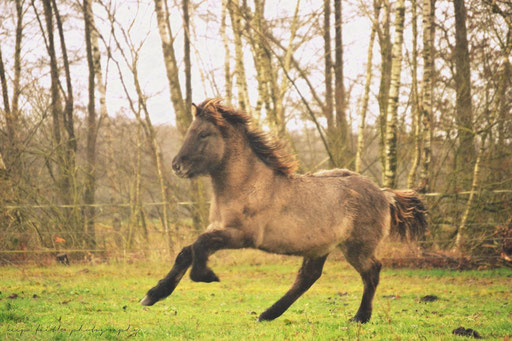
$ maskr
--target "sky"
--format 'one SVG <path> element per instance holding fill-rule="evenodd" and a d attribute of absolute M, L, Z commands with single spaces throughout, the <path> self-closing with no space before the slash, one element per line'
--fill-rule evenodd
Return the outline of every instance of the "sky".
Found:
<path fill-rule="evenodd" d="M 174 124 L 175 118 L 170 99 L 165 68 L 163 61 L 160 37 L 157 28 L 153 2 L 143 0 L 137 9 L 135 1 L 116 2 L 115 18 L 123 26 L 128 27 L 136 14 L 137 18 L 129 34 L 134 42 L 139 42 L 145 39 L 141 52 L 139 63 L 142 84 L 149 97 L 148 104 L 153 122 L 159 124 Z M 201 102 L 204 98 L 218 95 L 223 96 L 223 88 L 224 46 L 219 33 L 221 12 L 220 2 L 204 2 L 191 10 L 193 35 L 191 56 L 193 69 L 192 74 L 193 102 Z M 351 7 L 345 8 L 343 29 L 345 53 L 344 58 L 346 83 L 357 79 L 361 81 L 366 69 L 366 58 L 371 25 L 368 18 L 356 15 Z M 119 76 L 113 65 L 110 65 L 108 76 L 108 108 L 110 113 L 118 112 L 126 103 Z M 295 56 L 306 70 L 311 63 L 317 64 L 323 61 L 323 39 L 320 35 L 297 52 Z M 264 14 L 268 20 L 291 17 L 297 2 L 288 0 L 268 1 Z M 175 38 L 175 49 L 178 60 L 181 62 L 183 55 L 183 33 L 180 8 L 171 2 L 171 21 Z M 257 96 L 257 84 L 254 78 L 255 73 L 250 48 L 246 46 L 244 53 L 250 91 L 253 106 Z M 301 0 L 299 15 L 305 16 L 313 12 L 321 11 L 322 2 Z M 212 72 L 217 86 L 221 90 L 219 95 L 210 82 L 203 83 L 198 67 L 202 68 L 205 72 Z M 284 38 L 282 42 L 287 42 L 288 33 L 285 28 L 276 28 L 273 33 Z M 108 36 L 109 24 L 97 19 L 99 30 Z M 353 99 L 361 96 L 362 86 L 354 86 Z M 322 87 L 323 73 L 312 77 L 315 83 Z M 101 16 L 104 9 L 96 5 L 95 13 Z M 185 80 L 181 72 L 180 77 L 183 85 Z M 107 59 L 103 58 L 103 65 L 107 66 Z M 124 73 L 128 75 L 129 71 L 125 69 Z M 323 21 L 323 14 L 318 18 Z M 293 128 L 293 121 L 288 124 Z M 230 55 L 234 55 L 233 48 Z"/>
<path fill-rule="evenodd" d="M 175 124 L 175 117 L 171 102 L 158 29 L 152 0 L 108 0 L 116 20 L 128 33 L 129 39 L 137 46 L 144 42 L 141 47 L 138 65 L 140 81 L 146 95 L 151 119 L 156 124 Z M 192 1 L 194 5 L 191 9 L 192 41 L 191 51 L 193 102 L 200 102 L 207 97 L 224 95 L 224 46 L 219 33 L 221 12 L 221 1 Z M 371 23 L 369 19 L 357 9 L 364 0 L 343 0 L 343 27 L 345 88 L 353 84 L 348 114 L 352 120 L 352 129 L 357 130 L 359 111 L 359 100 L 362 96 L 363 91 Z M 87 104 L 87 69 L 82 16 L 76 9 L 59 6 L 62 16 L 66 18 L 64 27 L 66 40 L 72 61 L 72 73 L 77 115 L 82 115 Z M 132 117 L 116 64 L 107 58 L 105 45 L 114 46 L 105 7 L 95 2 L 93 8 L 97 27 L 103 39 L 100 43 L 103 54 L 102 64 L 107 86 L 107 102 L 109 114 L 114 116 L 120 113 Z M 31 23 L 26 29 L 23 46 L 22 60 L 27 70 L 32 66 L 39 66 L 40 72 L 33 68 L 32 74 L 23 72 L 23 82 L 49 88 L 49 78 L 48 67 L 40 67 L 48 62 L 48 55 L 34 16 L 31 10 L 25 19 Z M 309 75 L 319 94 L 324 93 L 323 54 L 323 34 L 319 30 L 315 36 L 296 51 L 294 56 L 306 70 L 314 66 L 318 71 Z M 278 20 L 292 17 L 298 1 L 288 0 L 266 1 L 265 17 L 274 23 L 273 32 L 286 46 L 290 30 Z M 183 37 L 181 3 L 177 0 L 169 0 L 176 55 L 181 67 L 180 78 L 184 85 L 183 62 Z M 4 56 L 12 55 L 14 44 L 14 12 L 0 13 L 0 35 Z M 379 49 L 377 42 L 374 47 L 374 73 L 370 103 L 367 119 L 369 123 L 375 121 L 378 111 L 375 95 L 378 88 Z M 257 86 L 250 48 L 245 44 L 244 57 L 251 101 L 254 106 L 257 97 Z M 323 2 L 316 0 L 300 0 L 299 15 L 302 19 L 314 13 L 318 14 L 317 21 L 321 24 L 323 20 Z M 121 54 L 113 49 L 113 58 L 119 62 L 121 73 L 130 94 L 135 98 L 130 71 L 123 61 Z M 288 128 L 294 130 L 310 123 L 299 120 L 290 107 L 289 115 L 296 118 L 288 122 Z M 405 50 L 410 50 L 410 29 L 404 32 Z M 297 83 L 302 92 L 309 98 L 309 92 L 304 82 L 298 79 Z M 313 29 L 310 23 L 299 28 L 299 34 Z M 7 70 L 12 71 L 11 59 L 4 57 Z M 289 91 L 291 98 L 299 100 L 296 92 L 292 87 Z M 334 40 L 334 16 L 330 22 L 333 29 L 332 36 Z M 35 105 L 28 102 L 34 99 L 29 99 L 21 105 Z M 403 82 L 408 72 L 402 71 Z M 121 40 L 124 51 L 129 51 Z M 227 33 L 232 37 L 230 26 Z M 12 11 L 14 6 L 6 6 Z M 43 11 L 38 8 L 41 17 Z M 118 29 L 117 36 L 122 37 Z M 231 70 L 235 69 L 232 61 Z"/>

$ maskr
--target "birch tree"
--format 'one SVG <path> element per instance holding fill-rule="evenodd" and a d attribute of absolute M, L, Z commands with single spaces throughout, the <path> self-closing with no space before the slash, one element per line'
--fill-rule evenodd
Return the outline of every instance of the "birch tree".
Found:
<path fill-rule="evenodd" d="M 164 63 L 166 68 L 172 104 L 176 115 L 176 119 L 178 130 L 183 139 L 192 120 L 191 106 L 187 108 L 186 100 L 183 98 L 179 76 L 179 70 L 177 62 L 173 43 L 174 37 L 171 28 L 169 11 L 166 1 L 158 0 L 154 0 L 158 27 L 161 40 L 164 59 Z M 201 179 L 197 179 L 191 182 L 191 190 L 193 199 L 197 206 L 193 206 L 191 211 L 196 229 L 200 229 L 205 223 L 207 213 L 204 186 Z M 188 92 L 189 97 L 191 98 L 191 92 Z M 190 64 L 188 61 L 188 66 L 190 69 Z"/>
<path fill-rule="evenodd" d="M 241 110 L 251 113 L 251 106 L 249 100 L 248 90 L 245 71 L 244 60 L 242 36 L 243 35 L 241 23 L 240 5 L 238 0 L 228 0 L 228 6 L 234 38 L 235 58 L 235 69 L 238 104 Z"/>
<path fill-rule="evenodd" d="M 372 26 L 368 48 L 367 56 L 366 75 L 364 93 L 361 105 L 360 114 L 360 124 L 358 130 L 358 135 L 355 162 L 355 171 L 359 173 L 362 172 L 362 156 L 365 143 L 364 134 L 366 126 L 366 116 L 368 108 L 368 104 L 370 95 L 370 89 L 372 77 L 372 72 L 373 50 L 377 28 L 379 17 L 380 8 L 377 4 L 377 0 L 373 0 L 374 13 L 374 17 L 372 20 Z"/>
<path fill-rule="evenodd" d="M 422 139 L 423 143 L 418 191 L 424 193 L 430 190 L 430 170 L 432 150 L 431 151 L 432 128 L 433 110 L 432 99 L 433 83 L 434 61 L 434 30 L 433 26 L 434 10 L 434 0 L 423 0 L 422 24 L 423 32 L 423 58 L 424 64 L 423 68 L 421 109 L 422 131 Z"/>
<path fill-rule="evenodd" d="M 336 124 L 336 136 L 335 153 L 336 163 L 340 166 L 347 167 L 350 159 L 349 131 L 347 122 L 346 111 L 346 95 L 344 83 L 343 41 L 342 4 L 342 0 L 334 0 L 335 32 L 335 62 L 334 66 L 335 86 L 335 102 Z"/>
<path fill-rule="evenodd" d="M 224 61 L 225 95 L 224 97 L 228 104 L 232 105 L 232 90 L 233 86 L 232 84 L 231 65 L 230 63 L 231 59 L 231 55 L 228 36 L 226 31 L 227 21 L 227 12 L 228 0 L 222 0 L 220 32 L 223 41 L 225 57 L 224 56 Z"/>
<path fill-rule="evenodd" d="M 399 98 L 402 59 L 403 32 L 404 26 L 405 0 L 398 0 L 396 4 L 395 15 L 395 36 L 392 51 L 391 76 L 391 80 L 389 96 L 389 102 L 387 106 L 386 126 L 385 153 L 384 186 L 390 188 L 395 188 L 396 184 L 397 154 L 397 114 Z"/>
<path fill-rule="evenodd" d="M 329 148 L 333 151 L 336 147 L 336 137 L 335 120 L 333 110 L 333 77 L 332 72 L 333 66 L 331 54 L 331 25 L 330 21 L 331 17 L 331 0 L 324 0 L 323 5 L 324 14 L 323 29 L 324 51 L 324 64 L 325 86 L 325 104 L 323 108 L 323 112 L 327 122 L 327 137 Z M 332 167 L 339 167 L 338 160 L 334 151 L 333 154 Z"/>
<path fill-rule="evenodd" d="M 383 13 L 381 22 L 378 29 L 378 40 L 380 47 L 381 62 L 380 69 L 380 78 L 379 91 L 377 96 L 379 107 L 379 118 L 378 122 L 379 132 L 380 159 L 383 170 L 385 166 L 385 144 L 386 122 L 387 109 L 391 77 L 391 68 L 392 52 L 390 25 L 390 16 L 391 6 L 388 0 L 379 0 L 379 6 L 383 6 Z"/>
<path fill-rule="evenodd" d="M 285 138 L 293 150 L 295 150 L 294 142 L 291 137 L 286 127 L 286 118 L 284 98 L 288 89 L 288 78 L 284 75 L 290 71 L 292 54 L 295 47 L 294 42 L 299 24 L 298 15 L 300 5 L 300 1 L 297 1 L 290 27 L 290 35 L 288 39 L 288 44 L 284 51 L 284 58 L 273 54 L 268 37 L 272 36 L 265 20 L 264 10 L 265 2 L 260 0 L 255 0 L 255 8 L 254 13 L 249 21 L 250 26 L 245 35 L 248 39 L 250 43 L 256 68 L 256 76 L 258 83 L 258 100 L 254 110 L 257 120 L 261 106 L 264 106 L 269 126 L 276 135 Z M 281 65 L 275 63 L 276 59 Z"/>
<path fill-rule="evenodd" d="M 158 28 L 161 40 L 162 49 L 167 75 L 169 86 L 171 102 L 175 111 L 177 126 L 182 136 L 184 136 L 188 127 L 192 121 L 192 117 L 190 111 L 186 110 L 179 79 L 179 71 L 173 44 L 174 38 L 169 19 L 169 13 L 166 1 L 158 0 L 154 0 Z"/>
<path fill-rule="evenodd" d="M 420 162 L 421 154 L 421 119 L 420 102 L 418 90 L 418 78 L 417 74 L 418 64 L 418 58 L 417 39 L 418 35 L 417 18 L 417 4 L 416 0 L 411 0 L 412 20 L 411 24 L 412 28 L 412 52 L 411 71 L 412 83 L 411 87 L 413 102 L 411 113 L 412 119 L 412 126 L 414 142 L 414 152 L 413 159 L 408 176 L 407 187 L 413 189 L 415 183 L 417 170 Z"/>

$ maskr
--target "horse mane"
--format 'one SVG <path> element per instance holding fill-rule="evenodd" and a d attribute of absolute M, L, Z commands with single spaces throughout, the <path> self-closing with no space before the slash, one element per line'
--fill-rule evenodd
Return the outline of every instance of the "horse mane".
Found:
<path fill-rule="evenodd" d="M 276 172 L 288 177 L 292 177 L 297 167 L 297 162 L 291 153 L 286 151 L 285 146 L 282 142 L 274 138 L 269 134 L 257 128 L 253 123 L 251 116 L 244 112 L 236 109 L 229 105 L 223 104 L 221 98 L 215 98 L 211 99 L 207 99 L 198 105 L 197 104 L 195 113 L 196 117 L 204 118 L 217 126 L 225 134 L 228 124 L 239 130 L 245 135 L 252 150 L 264 163 Z"/>

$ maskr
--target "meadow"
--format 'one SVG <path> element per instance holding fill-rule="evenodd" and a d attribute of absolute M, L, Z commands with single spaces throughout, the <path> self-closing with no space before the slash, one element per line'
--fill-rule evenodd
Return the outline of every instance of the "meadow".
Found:
<path fill-rule="evenodd" d="M 144 295 L 169 269 L 171 265 L 160 262 L 138 261 L 95 264 L 5 266 L 0 269 L 0 340 L 57 340 L 136 339 L 147 340 L 170 339 L 233 340 L 427 340 L 466 340 L 466 337 L 453 335 L 452 331 L 459 327 L 475 329 L 484 339 L 510 340 L 512 336 L 512 269 L 458 271 L 434 269 L 396 269 L 384 268 L 374 303 L 374 313 L 371 321 L 364 325 L 348 322 L 357 309 L 361 298 L 362 284 L 358 274 L 343 261 L 327 260 L 323 277 L 280 318 L 272 322 L 257 322 L 257 316 L 284 294 L 292 284 L 301 262 L 299 258 L 272 256 L 267 257 L 256 251 L 229 252 L 222 252 L 212 258 L 211 265 L 222 280 L 218 284 L 194 283 L 186 276 L 173 295 L 151 307 L 142 307 L 138 302 Z M 421 300 L 428 295 L 437 296 L 431 301 Z"/>

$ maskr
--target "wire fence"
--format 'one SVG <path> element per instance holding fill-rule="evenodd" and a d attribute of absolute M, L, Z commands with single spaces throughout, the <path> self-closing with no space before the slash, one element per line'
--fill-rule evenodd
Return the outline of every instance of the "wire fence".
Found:
<path fill-rule="evenodd" d="M 179 242 L 174 248 L 168 244 L 168 235 L 177 234 L 177 230 L 170 230 L 158 229 L 158 223 L 145 231 L 146 240 L 139 236 L 139 242 L 132 244 L 127 241 L 127 223 L 123 221 L 121 229 L 116 229 L 98 219 L 96 230 L 94 234 L 97 239 L 96 247 L 81 247 L 86 245 L 82 241 L 87 239 L 91 234 L 86 231 L 62 230 L 51 230 L 1 231 L 0 238 L 0 263 L 21 264 L 31 259 L 30 255 L 49 258 L 59 254 L 95 254 L 105 258 L 111 257 L 116 258 L 140 254 L 172 254 L 179 251 Z M 496 227 L 510 227 L 511 221 L 501 221 L 485 223 L 466 223 L 466 227 L 473 227 L 486 231 L 486 235 L 464 238 L 464 243 L 479 245 L 494 251 L 470 256 L 472 261 L 496 261 L 505 259 L 512 262 L 506 253 L 504 257 L 499 248 L 506 244 L 512 245 L 512 233 L 497 235 Z M 453 244 L 455 238 L 445 238 L 446 234 L 430 235 L 421 240 L 417 240 L 408 244 L 424 250 L 411 255 L 385 256 L 380 259 L 393 261 L 426 260 L 439 260 L 446 256 L 441 253 L 433 255 L 425 252 L 442 246 L 446 248 Z M 55 209 L 60 208 L 64 209 L 75 208 L 82 209 L 86 207 L 103 208 L 131 208 L 136 207 L 133 203 L 60 204 L 25 204 L 17 205 L 13 204 L 0 206 L 0 210 L 8 211 L 21 210 Z M 194 201 L 166 202 L 140 202 L 137 207 L 155 207 L 167 205 L 173 207 L 196 205 Z M 430 193 L 422 194 L 423 197 L 448 197 L 469 195 L 472 191 L 462 191 L 455 193 Z M 453 221 L 443 222 L 430 223 L 432 229 L 442 229 L 447 226 L 457 227 L 458 223 Z M 512 190 L 482 190 L 477 193 L 510 194 Z M 1 243 L 12 239 L 23 240 L 26 244 L 13 247 L 7 243 Z M 64 242 L 55 242 L 56 237 Z M 43 244 L 54 247 L 44 247 Z M 46 243 L 39 242 L 44 239 Z"/>
<path fill-rule="evenodd" d="M 37 204 L 15 205 L 6 205 L 1 207 L 8 209 L 15 209 L 38 208 L 77 208 L 92 207 L 96 208 L 107 207 L 125 207 L 127 208 L 135 206 L 133 203 L 104 203 L 84 204 L 78 203 L 80 204 Z M 173 205 L 182 206 L 195 205 L 199 203 L 191 201 L 181 201 L 179 202 L 150 202 L 137 204 L 144 207 L 154 206 Z M 450 193 L 432 192 L 419 194 L 422 196 L 429 197 L 450 197 L 462 195 L 470 195 L 473 191 L 461 191 Z M 512 190 L 500 189 L 502 190 L 490 190 L 492 191 L 485 190 L 475 191 L 475 193 L 484 193 L 503 194 L 512 193 Z"/>

